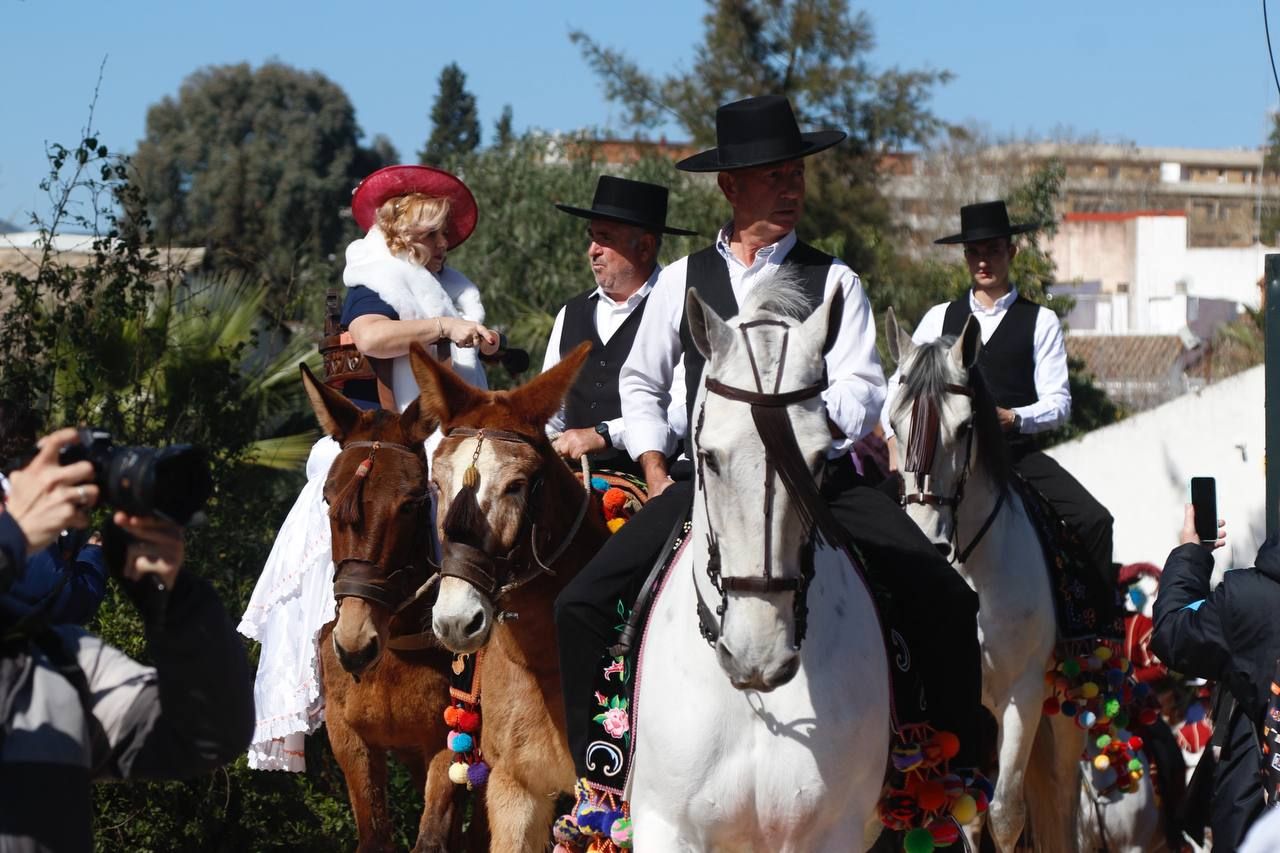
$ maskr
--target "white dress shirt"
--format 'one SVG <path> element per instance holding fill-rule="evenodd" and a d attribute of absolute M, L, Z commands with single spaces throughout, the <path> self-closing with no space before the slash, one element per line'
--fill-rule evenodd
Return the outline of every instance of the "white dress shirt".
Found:
<path fill-rule="evenodd" d="M 628 426 L 628 450 L 636 460 L 644 452 L 657 450 L 670 455 L 674 442 L 683 438 L 687 430 L 684 383 L 673 387 L 673 377 L 682 362 L 681 322 L 684 312 L 688 260 L 686 256 L 664 269 L 656 282 L 630 354 L 620 373 L 621 410 Z M 845 436 L 833 441 L 831 456 L 839 456 L 873 427 L 884 401 L 885 379 L 875 346 L 876 334 L 873 315 L 857 274 L 836 258 L 830 268 L 825 289 L 826 299 L 839 286 L 845 297 L 839 335 L 826 357 L 828 386 L 823 395 L 829 417 Z M 726 225 L 719 233 L 715 246 L 727 264 L 731 287 L 739 306 L 757 283 L 770 277 L 798 240 L 793 232 L 757 252 L 751 266 L 744 265 L 730 249 L 731 225 Z M 679 424 L 668 413 L 679 409 L 685 423 Z"/>
<path fill-rule="evenodd" d="M 1020 433 L 1028 434 L 1051 430 L 1063 424 L 1070 417 L 1071 403 L 1066 350 L 1060 320 L 1051 309 L 1040 305 L 1036 318 L 1034 334 L 1034 381 L 1038 399 L 1035 403 L 1011 410 L 1021 417 Z M 1018 297 L 1017 288 L 1011 288 L 1010 292 L 996 300 L 991 308 L 984 307 L 977 300 L 972 289 L 968 291 L 969 306 L 980 327 L 982 340 L 985 344 L 998 327 L 1009 307 Z M 941 338 L 946 311 L 950 303 L 943 303 L 930 308 L 911 337 L 916 346 Z M 886 437 L 892 437 L 894 433 L 888 422 L 893 400 L 900 383 L 900 366 L 889 382 L 888 401 L 880 418 Z"/>
<path fill-rule="evenodd" d="M 631 314 L 653 290 L 662 268 L 659 264 L 644 285 L 624 301 L 618 302 L 609 297 L 598 287 L 593 295 L 595 302 L 594 320 L 596 332 L 602 343 L 606 344 Z M 563 306 L 556 316 L 544 356 L 543 373 L 559 363 L 565 311 Z M 604 422 L 608 425 L 610 440 L 613 446 L 623 451 L 628 451 L 626 423 L 621 416 Z M 563 407 L 547 424 L 547 433 L 558 434 L 566 430 L 565 411 Z M 679 395 L 669 395 L 679 400 L 679 412 L 671 411 L 670 417 L 683 433 L 684 427 L 684 399 L 682 389 Z M 682 365 L 673 378 L 679 390 L 684 388 L 683 369 Z"/>

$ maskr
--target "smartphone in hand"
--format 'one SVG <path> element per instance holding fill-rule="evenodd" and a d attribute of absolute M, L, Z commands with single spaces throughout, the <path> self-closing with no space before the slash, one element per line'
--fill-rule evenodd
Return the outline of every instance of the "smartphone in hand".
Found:
<path fill-rule="evenodd" d="M 1202 543 L 1212 543 L 1217 540 L 1218 530 L 1218 514 L 1216 500 L 1216 483 L 1213 477 L 1192 477 L 1191 482 L 1191 500 L 1194 508 L 1196 533 Z"/>

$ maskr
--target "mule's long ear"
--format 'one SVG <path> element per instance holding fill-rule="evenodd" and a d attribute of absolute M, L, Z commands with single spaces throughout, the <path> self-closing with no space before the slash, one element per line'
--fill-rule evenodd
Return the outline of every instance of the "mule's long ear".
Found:
<path fill-rule="evenodd" d="M 898 324 L 894 310 L 891 306 L 886 312 L 885 323 L 886 342 L 888 350 L 896 365 L 900 367 L 905 359 L 909 357 L 915 349 L 915 345 L 910 336 L 905 333 Z"/>
<path fill-rule="evenodd" d="M 410 347 L 410 364 L 420 390 L 420 416 L 433 419 L 441 425 L 446 425 L 461 414 L 482 402 L 486 397 L 484 392 L 468 384 L 455 373 L 432 358 L 422 346 L 415 342 Z"/>
<path fill-rule="evenodd" d="M 833 346 L 841 329 L 845 300 L 843 290 L 837 286 L 830 299 L 811 313 L 801 325 L 801 332 L 807 338 L 823 340 L 822 353 L 827 354 Z"/>
<path fill-rule="evenodd" d="M 732 337 L 732 330 L 722 318 L 702 300 L 695 288 L 689 288 L 686 298 L 686 319 L 694 345 L 707 361 L 711 360 L 713 351 L 719 350 L 723 352 L 729 347 Z"/>
<path fill-rule="evenodd" d="M 541 428 L 559 411 L 567 394 L 572 386 L 580 369 L 590 353 L 593 344 L 585 340 L 550 369 L 509 393 L 509 399 L 513 411 L 527 422 Z"/>
<path fill-rule="evenodd" d="M 400 417 L 401 429 L 411 446 L 425 441 L 437 427 L 439 422 L 435 414 L 422 405 L 421 397 L 412 401 Z"/>
<path fill-rule="evenodd" d="M 300 363 L 300 367 L 303 384 L 315 414 L 323 431 L 340 443 L 349 435 L 359 421 L 362 411 L 338 392 L 316 379 L 305 363 Z"/>
<path fill-rule="evenodd" d="M 950 350 L 950 356 L 954 363 L 966 369 L 971 368 L 977 361 L 982 349 L 981 329 L 975 317 L 971 314 L 967 319 L 960 336 Z"/>

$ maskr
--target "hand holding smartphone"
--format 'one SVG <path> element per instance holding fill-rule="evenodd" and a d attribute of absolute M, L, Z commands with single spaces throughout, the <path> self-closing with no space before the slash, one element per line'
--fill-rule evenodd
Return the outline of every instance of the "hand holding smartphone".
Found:
<path fill-rule="evenodd" d="M 1221 547 L 1225 542 L 1225 536 L 1221 535 L 1216 497 L 1216 480 L 1211 477 L 1192 477 L 1191 482 L 1191 499 L 1194 517 L 1194 528 L 1196 537 L 1202 545 L 1211 548 Z"/>

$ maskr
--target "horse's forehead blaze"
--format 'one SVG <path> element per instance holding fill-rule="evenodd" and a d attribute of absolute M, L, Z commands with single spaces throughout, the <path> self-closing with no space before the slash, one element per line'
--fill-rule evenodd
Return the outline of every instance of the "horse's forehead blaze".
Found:
<path fill-rule="evenodd" d="M 462 488 L 465 471 L 472 465 L 473 457 L 480 476 L 477 497 L 482 507 L 490 506 L 510 477 L 511 470 L 517 466 L 523 466 L 523 460 L 516 448 L 520 446 L 506 442 L 486 439 L 481 445 L 479 457 L 475 458 L 477 437 L 465 437 L 445 454 L 444 467 L 448 473 L 450 482 L 443 484 L 453 496 Z"/>

